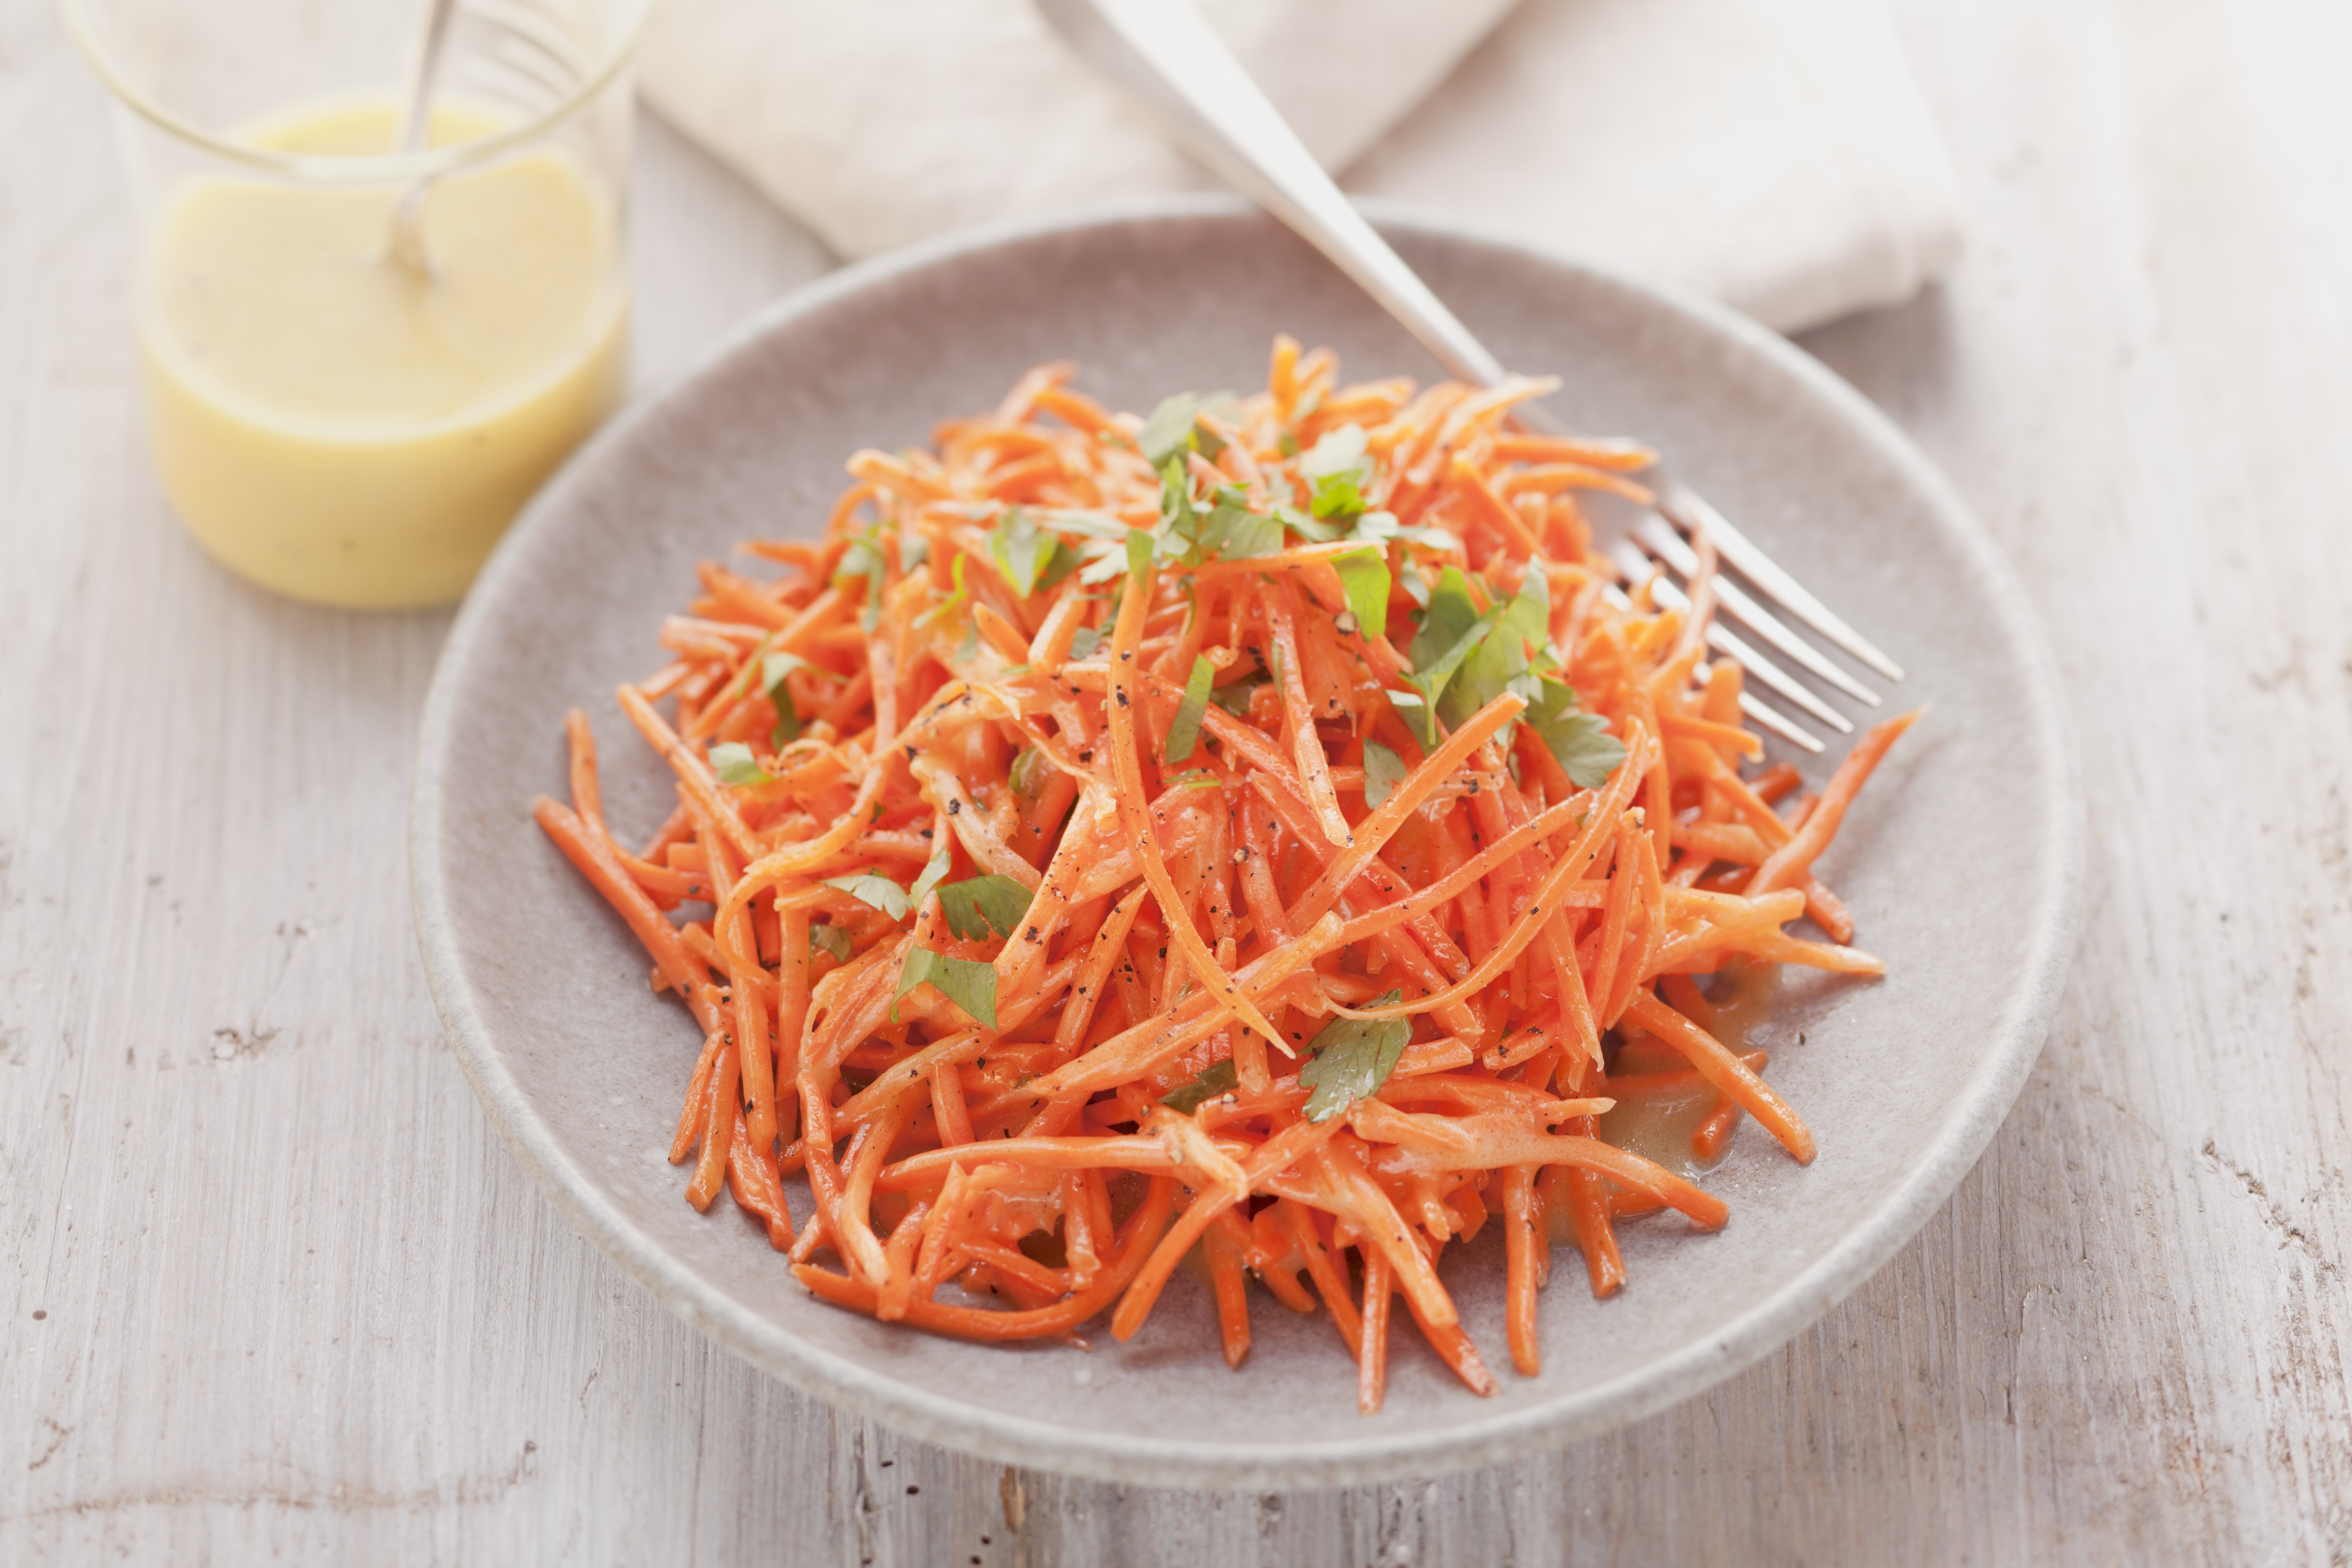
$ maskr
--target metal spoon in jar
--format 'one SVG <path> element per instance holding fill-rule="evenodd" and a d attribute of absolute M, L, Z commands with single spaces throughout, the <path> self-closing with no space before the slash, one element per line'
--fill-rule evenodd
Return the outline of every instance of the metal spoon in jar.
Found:
<path fill-rule="evenodd" d="M 432 89 L 457 0 L 423 0 L 420 35 L 403 96 L 394 141 L 394 153 L 404 156 L 422 152 L 430 142 Z M 395 204 L 388 251 L 389 258 L 427 282 L 433 279 L 432 267 L 424 244 L 421 213 L 432 180 L 427 176 L 413 183 Z"/>

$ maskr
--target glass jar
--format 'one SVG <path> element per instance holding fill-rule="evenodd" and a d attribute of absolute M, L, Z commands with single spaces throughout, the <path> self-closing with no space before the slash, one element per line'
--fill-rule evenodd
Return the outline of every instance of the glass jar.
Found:
<path fill-rule="evenodd" d="M 626 223 L 633 106 L 628 65 L 646 0 L 467 0 L 457 7 L 435 74 L 429 145 L 408 154 L 394 150 L 401 89 L 422 42 L 419 3 L 320 6 L 311 0 L 66 0 L 71 31 L 114 96 L 141 235 L 137 326 L 152 449 L 166 495 L 188 530 L 222 563 L 268 588 L 320 604 L 394 609 L 457 599 L 524 501 L 618 401 L 625 384 L 628 310 Z M 391 241 L 403 201 L 413 203 L 424 265 L 401 260 Z"/>

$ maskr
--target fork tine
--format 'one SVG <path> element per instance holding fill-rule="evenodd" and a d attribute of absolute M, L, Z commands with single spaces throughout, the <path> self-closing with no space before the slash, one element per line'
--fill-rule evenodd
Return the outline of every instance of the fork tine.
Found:
<path fill-rule="evenodd" d="M 1740 709 L 1762 725 L 1810 752 L 1820 753 L 1825 751 L 1824 742 L 1744 690 L 1739 697 Z"/>
<path fill-rule="evenodd" d="M 1719 625 L 1710 625 L 1706 637 L 1710 646 L 1739 665 L 1748 674 L 1786 700 L 1843 734 L 1853 734 L 1853 723 L 1825 703 L 1741 637 Z"/>
<path fill-rule="evenodd" d="M 1696 492 L 1678 479 L 1668 479 L 1659 492 L 1659 506 L 1671 518 L 1680 511 L 1686 525 L 1706 528 L 1722 557 L 1793 614 L 1849 653 L 1892 680 L 1905 679 L 1903 668 L 1837 616 Z"/>
<path fill-rule="evenodd" d="M 1704 635 L 1708 645 L 1740 665 L 1745 671 L 1781 698 L 1845 735 L 1853 732 L 1853 724 L 1742 637 L 1717 622 L 1710 622 Z M 1636 578 L 1654 572 L 1653 592 L 1658 603 L 1671 610 L 1687 609 L 1690 597 L 1669 575 L 1658 569 L 1628 541 L 1620 541 L 1614 549 L 1618 563 Z M 1814 740 L 1808 732 L 1800 744 Z"/>
<path fill-rule="evenodd" d="M 1770 645 L 1832 686 L 1871 706 L 1880 706 L 1883 699 L 1827 659 L 1732 581 L 1718 574 L 1715 586 L 1720 604 Z M 1640 544 L 1689 579 L 1697 570 L 1697 556 L 1664 516 L 1652 512 L 1635 532 Z"/>

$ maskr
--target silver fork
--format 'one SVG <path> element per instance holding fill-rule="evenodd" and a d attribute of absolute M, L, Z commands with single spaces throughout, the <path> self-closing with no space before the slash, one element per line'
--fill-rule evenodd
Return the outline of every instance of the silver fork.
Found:
<path fill-rule="evenodd" d="M 1347 200 L 1190 0 L 1035 0 L 1039 11 L 1080 56 L 1120 87 L 1178 142 L 1315 246 L 1402 324 L 1455 376 L 1485 387 L 1510 378 L 1500 361 L 1459 321 Z M 1704 540 L 1754 591 L 1720 570 L 1714 580 L 1717 614 L 1706 634 L 1712 648 L 1740 664 L 1753 680 L 1822 725 L 1851 734 L 1853 723 L 1757 644 L 1764 644 L 1836 692 L 1874 708 L 1880 697 L 1809 643 L 1787 623 L 1792 618 L 1887 680 L 1903 679 L 1901 668 L 1838 616 L 1686 485 L 1659 468 L 1645 477 L 1656 502 L 1612 549 L 1612 560 L 1636 582 L 1648 577 L 1658 603 L 1681 608 Z M 1759 722 L 1810 752 L 1825 749 L 1815 733 L 1748 692 L 1741 705 Z M 1540 409 L 1527 403 L 1518 416 L 1528 427 L 1559 434 Z M 1749 637 L 1722 623 L 1735 619 Z"/>

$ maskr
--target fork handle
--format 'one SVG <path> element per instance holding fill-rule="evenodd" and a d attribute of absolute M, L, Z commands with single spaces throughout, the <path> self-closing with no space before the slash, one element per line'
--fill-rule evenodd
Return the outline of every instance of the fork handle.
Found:
<path fill-rule="evenodd" d="M 1037 0 L 1038 7 L 1080 53 L 1112 78 L 1179 143 L 1316 247 L 1394 317 L 1453 374 L 1486 387 L 1506 379 L 1504 366 L 1439 300 L 1349 202 L 1191 0 Z"/>

